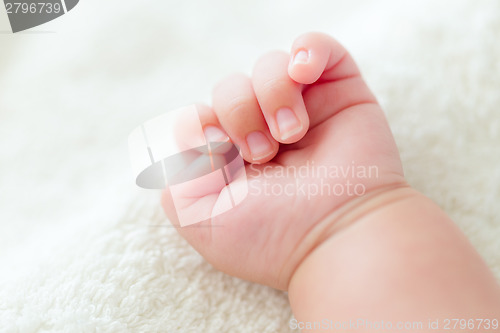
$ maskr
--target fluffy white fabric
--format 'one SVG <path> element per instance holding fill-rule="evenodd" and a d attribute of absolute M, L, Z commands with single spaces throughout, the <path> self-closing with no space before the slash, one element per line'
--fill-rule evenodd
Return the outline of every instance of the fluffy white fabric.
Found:
<path fill-rule="evenodd" d="M 291 1 L 166 1 L 82 0 L 74 10 L 61 18 L 22 34 L 0 33 L 0 332 L 288 332 L 292 316 L 285 293 L 227 276 L 211 267 L 169 226 L 158 204 L 159 193 L 136 189 L 129 167 L 126 135 L 141 122 L 168 110 L 197 101 L 210 102 L 211 87 L 222 77 L 234 71 L 249 71 L 257 57 L 271 48 L 289 49 L 294 37 L 306 31 L 319 30 L 332 34 L 350 49 L 386 111 L 400 150 L 409 182 L 439 203 L 455 220 L 500 280 L 500 204 L 500 169 L 497 165 L 500 155 L 500 6 L 498 1 Z M 4 10 L 0 10 L 0 30 L 9 30 Z"/>

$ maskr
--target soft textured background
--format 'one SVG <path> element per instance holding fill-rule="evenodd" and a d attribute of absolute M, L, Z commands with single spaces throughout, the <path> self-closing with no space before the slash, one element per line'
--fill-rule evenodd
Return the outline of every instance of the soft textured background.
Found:
<path fill-rule="evenodd" d="M 197 101 L 210 101 L 210 89 L 220 78 L 236 70 L 249 72 L 258 55 L 272 48 L 288 49 L 296 35 L 313 29 L 328 32 L 345 44 L 352 52 L 385 109 L 402 155 L 408 180 L 442 206 L 452 216 L 500 279 L 500 167 L 500 6 L 498 1 L 330 1 L 164 1 L 84 0 L 64 17 L 21 34 L 11 35 L 4 10 L 0 12 L 0 332 L 141 332 L 289 332 L 288 322 L 292 316 L 284 293 L 229 277 L 213 269 L 176 234 L 158 207 L 158 193 L 135 188 L 128 163 L 127 135 L 136 125 L 168 110 Z"/>

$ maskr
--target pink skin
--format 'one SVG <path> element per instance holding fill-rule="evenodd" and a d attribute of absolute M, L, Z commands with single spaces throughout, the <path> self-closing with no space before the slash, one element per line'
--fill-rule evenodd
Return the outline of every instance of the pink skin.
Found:
<path fill-rule="evenodd" d="M 296 39 L 290 55 L 280 51 L 268 53 L 258 60 L 251 78 L 237 74 L 221 81 L 213 91 L 213 108 L 200 107 L 203 127 L 215 126 L 225 133 L 240 147 L 245 160 L 254 164 L 245 166 L 250 185 L 265 181 L 283 186 L 295 182 L 294 178 L 272 177 L 274 171 L 280 171 L 275 167 L 300 166 L 312 163 L 316 166 L 331 166 L 348 167 L 354 161 L 356 165 L 377 166 L 379 174 L 377 178 L 352 180 L 350 176 L 324 179 L 332 186 L 350 181 L 362 184 L 367 192 L 379 189 L 406 186 L 397 149 L 383 112 L 363 80 L 357 67 L 348 52 L 337 42 L 327 35 L 316 33 L 308 33 Z M 238 207 L 201 224 L 223 226 L 215 228 L 180 228 L 179 232 L 211 263 L 220 270 L 239 277 L 286 290 L 292 274 L 307 253 L 321 240 L 307 238 L 307 244 L 298 245 L 316 228 L 327 228 L 321 222 L 343 204 L 355 198 L 346 194 L 338 196 L 333 195 L 317 196 L 312 199 L 302 196 L 266 196 L 253 194 L 251 190 L 248 196 Z M 293 110 L 300 122 L 299 127 L 283 140 L 276 121 L 276 111 L 286 107 Z M 268 140 L 269 152 L 253 157 L 245 139 L 255 131 L 262 133 Z M 206 210 L 206 205 L 213 205 L 221 188 L 212 188 L 204 198 L 191 198 L 187 204 L 203 205 L 197 209 Z M 163 201 L 168 215 L 175 219 L 168 190 Z M 198 137 L 203 134 L 181 131 L 185 137 Z M 308 51 L 308 59 L 299 56 L 298 62 L 293 62 L 297 54 Z M 306 185 L 318 179 L 301 179 Z M 262 174 L 266 166 L 266 175 Z"/>
<path fill-rule="evenodd" d="M 321 179 L 330 187 L 349 182 L 361 185 L 366 190 L 362 196 L 345 193 L 337 195 L 266 195 L 250 192 L 245 200 L 233 209 L 192 227 L 178 228 L 179 233 L 216 268 L 232 275 L 288 291 L 293 312 L 298 321 L 345 320 L 360 318 L 368 320 L 420 320 L 451 318 L 500 318 L 500 289 L 492 273 L 450 219 L 431 201 L 408 186 L 404 178 L 398 151 L 382 110 L 363 80 L 355 63 L 347 51 L 329 36 L 318 33 L 309 33 L 296 38 L 290 54 L 279 52 L 268 53 L 259 59 L 250 78 L 241 74 L 232 75 L 218 84 L 213 93 L 213 107 L 200 106 L 199 111 L 205 136 L 230 140 L 239 146 L 246 165 L 249 187 L 255 189 L 264 183 L 280 188 L 319 184 L 315 177 L 284 177 L 281 173 L 284 168 L 299 167 L 313 163 L 317 167 L 376 166 L 377 177 L 364 178 L 347 174 Z M 194 212 L 211 211 L 226 188 L 206 183 L 197 195 L 187 195 L 184 204 Z M 191 131 L 189 124 L 179 130 L 180 141 L 193 148 L 204 134 Z M 171 194 L 166 189 L 162 201 L 166 214 L 176 223 Z M 371 331 L 365 327 L 356 330 L 362 332 Z M 431 332 L 428 326 L 418 332 Z"/>

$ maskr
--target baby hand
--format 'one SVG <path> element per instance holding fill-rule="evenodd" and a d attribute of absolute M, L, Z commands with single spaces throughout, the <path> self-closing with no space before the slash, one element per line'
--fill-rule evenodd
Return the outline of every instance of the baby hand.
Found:
<path fill-rule="evenodd" d="M 285 290 L 296 268 L 312 250 L 336 233 L 338 217 L 348 211 L 345 207 L 354 207 L 356 202 L 406 185 L 397 148 L 382 110 L 367 86 L 350 54 L 335 39 L 320 33 L 308 33 L 296 38 L 290 54 L 276 51 L 264 55 L 257 61 L 251 77 L 241 74 L 235 74 L 221 81 L 213 91 L 213 107 L 199 106 L 199 114 L 206 136 L 222 141 L 228 139 L 239 147 L 244 158 L 249 190 L 248 196 L 236 207 L 196 226 L 209 226 L 178 228 L 181 235 L 201 254 L 218 269 L 235 276 Z M 175 216 L 169 191 L 165 190 L 163 198 L 163 205 L 168 216 Z M 203 205 L 205 201 L 200 196 L 192 204 Z"/>

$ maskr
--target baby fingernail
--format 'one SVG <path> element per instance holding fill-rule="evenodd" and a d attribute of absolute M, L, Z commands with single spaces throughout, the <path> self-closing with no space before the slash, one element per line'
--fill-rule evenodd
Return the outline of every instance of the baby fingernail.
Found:
<path fill-rule="evenodd" d="M 206 138 L 208 142 L 225 142 L 229 140 L 229 137 L 222 130 L 215 126 L 209 126 L 205 127 L 204 132 Z"/>
<path fill-rule="evenodd" d="M 265 135 L 262 132 L 256 131 L 247 135 L 246 141 L 253 159 L 254 161 L 260 160 L 272 154 L 273 152 L 273 148 L 271 143 Z"/>
<path fill-rule="evenodd" d="M 281 140 L 285 140 L 298 133 L 302 130 L 303 126 L 302 125 L 292 110 L 288 108 L 280 108 L 276 113 L 276 120 L 277 122 Z"/>
<path fill-rule="evenodd" d="M 293 65 L 301 63 L 304 64 L 308 62 L 309 60 L 309 52 L 305 50 L 299 50 L 295 55 L 293 59 Z"/>

